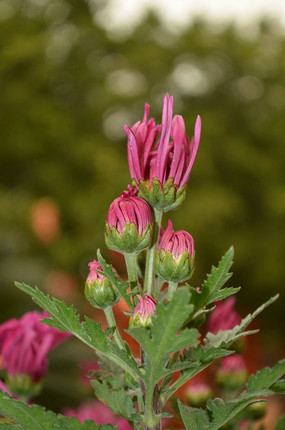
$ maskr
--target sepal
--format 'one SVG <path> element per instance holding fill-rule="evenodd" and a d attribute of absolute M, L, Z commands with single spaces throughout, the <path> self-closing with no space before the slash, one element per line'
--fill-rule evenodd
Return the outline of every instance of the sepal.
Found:
<path fill-rule="evenodd" d="M 179 189 L 178 189 L 177 185 L 173 184 L 173 178 L 169 178 L 163 185 L 157 177 L 154 177 L 151 181 L 141 179 L 138 184 L 134 179 L 131 184 L 138 189 L 138 195 L 143 198 L 156 210 L 161 212 L 165 212 L 177 209 L 182 203 L 186 197 L 186 193 L 187 185 L 185 185 Z"/>

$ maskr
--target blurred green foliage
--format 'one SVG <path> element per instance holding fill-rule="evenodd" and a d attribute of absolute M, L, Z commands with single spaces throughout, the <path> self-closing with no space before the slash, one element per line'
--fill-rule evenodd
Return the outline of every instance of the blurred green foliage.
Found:
<path fill-rule="evenodd" d="M 49 289 L 56 295 L 79 301 L 89 261 L 94 258 L 97 246 L 106 252 L 103 233 L 104 222 L 109 205 L 126 187 L 129 181 L 123 124 L 131 125 L 143 116 L 144 102 L 151 103 L 151 114 L 160 122 L 163 95 L 168 92 L 174 95 L 174 110 L 185 117 L 187 133 L 191 137 L 197 113 L 202 117 L 202 140 L 190 180 L 186 201 L 180 210 L 170 213 L 175 228 L 189 230 L 195 239 L 197 265 L 193 283 L 201 281 L 230 245 L 234 244 L 236 253 L 233 286 L 243 285 L 238 301 L 238 309 L 244 314 L 278 291 L 282 297 L 272 310 L 263 315 L 261 325 L 266 326 L 267 340 L 279 351 L 285 327 L 283 314 L 285 267 L 284 263 L 285 177 L 285 37 L 275 22 L 261 22 L 255 34 L 243 34 L 231 24 L 219 30 L 202 21 L 197 21 L 179 33 L 172 33 L 161 25 L 158 18 L 150 14 L 128 38 L 110 37 L 94 18 L 101 4 L 94 2 L 67 0 L 0 0 L 0 90 L 1 96 L 0 119 L 1 124 L 0 165 L 0 225 L 1 321 L 32 308 L 30 300 L 17 292 L 13 285 L 14 279 Z"/>

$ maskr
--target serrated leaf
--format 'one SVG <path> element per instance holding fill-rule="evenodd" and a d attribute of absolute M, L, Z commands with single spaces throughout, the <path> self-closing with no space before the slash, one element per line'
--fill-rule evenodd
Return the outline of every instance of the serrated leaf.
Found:
<path fill-rule="evenodd" d="M 268 368 L 263 369 L 250 377 L 245 391 L 242 392 L 237 399 L 226 403 L 221 399 L 209 399 L 207 403 L 207 411 L 208 425 L 204 415 L 199 415 L 199 409 L 192 409 L 183 408 L 183 421 L 185 425 L 191 423 L 191 413 L 197 418 L 197 429 L 202 430 L 218 430 L 228 422 L 235 417 L 244 409 L 252 403 L 263 401 L 265 401 L 259 397 L 269 396 L 275 393 L 271 390 L 271 386 L 285 373 L 285 360 L 282 360 L 273 367 L 272 369 Z"/>
<path fill-rule="evenodd" d="M 101 401 L 107 405 L 114 413 L 123 416 L 127 420 L 134 420 L 137 415 L 133 405 L 132 399 L 127 395 L 126 391 L 122 388 L 118 388 L 116 384 L 114 385 L 112 376 L 111 378 L 107 378 L 102 381 L 92 380 L 91 383 L 95 391 L 96 397 Z"/>
<path fill-rule="evenodd" d="M 208 304 L 221 300 L 223 300 L 228 297 L 235 294 L 239 291 L 240 291 L 240 287 L 230 287 L 228 288 L 224 288 L 218 291 L 217 291 L 211 295 L 211 301 L 208 302 Z"/>
<path fill-rule="evenodd" d="M 62 415 L 47 411 L 43 407 L 36 405 L 28 405 L 18 400 L 13 399 L 6 393 L 0 392 L 0 414 L 15 421 L 15 425 L 12 428 L 10 424 L 5 423 L 2 428 L 4 429 L 6 424 L 7 429 L 13 428 L 21 430 L 68 430 L 109 430 L 117 428 L 110 425 L 106 425 L 100 426 L 91 420 L 88 420 L 83 423 L 81 423 L 76 419 L 72 417 L 66 417 Z"/>
<path fill-rule="evenodd" d="M 220 348 L 213 348 L 207 351 L 203 345 L 193 349 L 183 351 L 184 359 L 181 363 L 175 363 L 172 367 L 173 371 L 179 370 L 183 370 L 180 376 L 169 388 L 165 390 L 163 396 L 162 395 L 163 405 L 175 392 L 175 391 L 188 381 L 188 380 L 201 372 L 217 359 L 230 355 L 234 352 Z"/>
<path fill-rule="evenodd" d="M 285 373 L 285 359 L 280 361 L 272 368 L 267 367 L 259 371 L 255 375 L 251 375 L 248 380 L 246 387 L 246 393 L 248 394 L 255 391 L 260 390 L 271 388 L 271 386 L 277 382 Z M 285 381 L 283 379 L 283 386 Z"/>
<path fill-rule="evenodd" d="M 98 248 L 97 254 L 98 260 L 103 270 L 104 275 L 106 276 L 113 285 L 118 295 L 124 299 L 131 310 L 133 310 L 134 306 L 131 300 L 130 296 L 127 292 L 127 288 L 128 290 L 129 286 L 128 282 L 121 282 L 118 278 L 114 272 L 111 265 L 107 264 L 105 260 L 102 256 L 100 251 Z"/>
<path fill-rule="evenodd" d="M 184 329 L 178 332 L 193 309 L 193 305 L 189 305 L 189 291 L 185 288 L 179 288 L 175 293 L 171 302 L 167 304 L 163 303 L 159 303 L 157 307 L 155 316 L 153 316 L 151 330 L 140 328 L 131 328 L 128 332 L 135 340 L 139 342 L 145 354 L 146 372 L 145 379 L 151 378 L 152 383 L 155 384 L 167 374 L 165 367 L 170 354 L 190 346 L 195 346 L 200 335 L 196 329 Z"/>
<path fill-rule="evenodd" d="M 263 310 L 278 299 L 279 295 L 276 295 L 268 300 L 267 302 L 262 305 L 252 314 L 247 315 L 241 322 L 240 325 L 235 326 L 233 329 L 227 330 L 222 331 L 222 330 L 215 334 L 208 332 L 203 342 L 207 350 L 213 347 L 223 347 L 225 348 L 230 346 L 233 342 L 241 337 L 242 337 L 259 332 L 256 330 L 244 331 L 249 324 L 253 321 L 256 316 L 260 314 Z"/>
<path fill-rule="evenodd" d="M 45 323 L 51 326 L 56 327 L 61 331 L 69 332 L 91 348 L 99 352 L 107 357 L 132 375 L 136 380 L 140 375 L 140 374 L 137 364 L 133 358 L 120 348 L 108 338 L 109 330 L 105 331 L 102 330 L 101 323 L 98 323 L 87 317 L 85 317 L 85 321 L 81 322 L 79 315 L 74 306 L 69 307 L 63 302 L 44 294 L 37 287 L 33 288 L 25 284 L 16 282 L 15 285 L 21 290 L 30 295 L 35 302 L 42 308 L 48 312 L 51 317 L 44 320 Z"/>
<path fill-rule="evenodd" d="M 209 420 L 206 412 L 201 409 L 192 408 L 183 404 L 179 399 L 178 401 L 178 405 L 182 420 L 185 425 L 186 430 L 202 430 L 206 429 L 209 424 Z"/>
<path fill-rule="evenodd" d="M 217 267 L 212 266 L 211 273 L 207 275 L 207 279 L 205 280 L 203 284 L 200 292 L 195 289 L 191 290 L 192 294 L 192 298 L 191 300 L 195 307 L 195 312 L 199 309 L 217 300 L 217 297 L 221 294 L 220 290 L 229 279 L 233 275 L 229 271 L 233 263 L 234 249 L 232 246 L 225 254 L 220 261 Z M 223 298 L 236 293 L 240 289 L 236 288 L 230 288 L 224 291 Z"/>

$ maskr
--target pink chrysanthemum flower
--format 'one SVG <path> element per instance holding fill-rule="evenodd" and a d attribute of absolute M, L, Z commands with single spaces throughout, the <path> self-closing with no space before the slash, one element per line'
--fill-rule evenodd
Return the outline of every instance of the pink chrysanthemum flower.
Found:
<path fill-rule="evenodd" d="M 48 363 L 47 356 L 48 352 L 53 349 L 63 340 L 71 334 L 67 333 L 60 333 L 56 328 L 47 326 L 39 321 L 50 316 L 45 312 L 41 313 L 35 312 L 28 312 L 20 319 L 12 319 L 4 323 L 0 327 L 0 353 L 1 359 L 0 368 L 5 369 L 10 378 L 19 375 L 28 375 L 34 384 L 38 382 L 46 375 Z"/>
<path fill-rule="evenodd" d="M 136 189 L 129 185 L 128 187 L 128 191 L 124 191 L 119 198 L 115 199 L 113 203 L 110 206 L 105 227 L 105 237 L 107 246 L 111 249 L 124 253 L 131 253 L 138 252 L 144 249 L 149 245 L 150 241 L 152 226 L 152 214 L 149 204 L 143 199 L 136 195 Z"/>
<path fill-rule="evenodd" d="M 94 401 L 82 405 L 76 409 L 67 409 L 63 411 L 64 416 L 74 417 L 78 419 L 82 423 L 88 419 L 92 420 L 100 425 L 106 424 L 110 424 L 114 426 L 118 426 L 118 430 L 131 430 L 131 427 L 125 419 L 114 414 L 112 412 L 106 405 L 98 401 Z"/>
<path fill-rule="evenodd" d="M 112 284 L 100 271 L 104 270 L 103 269 L 98 261 L 94 260 L 88 264 L 90 271 L 85 283 L 85 288 L 84 292 L 87 299 L 93 307 L 100 308 L 107 308 L 107 307 L 115 304 L 118 298 L 116 293 Z M 116 270 L 113 267 L 113 271 L 117 274 Z"/>
<path fill-rule="evenodd" d="M 189 143 L 185 130 L 185 125 L 182 115 L 176 115 L 173 118 L 173 97 L 166 93 L 163 104 L 162 121 L 161 126 L 155 124 L 154 118 L 148 119 L 149 109 L 149 105 L 145 104 L 145 110 L 143 120 L 138 122 L 131 128 L 125 125 L 124 129 L 128 137 L 128 158 L 130 174 L 133 181 L 142 194 L 150 203 L 156 209 L 165 211 L 176 208 L 183 200 L 185 196 L 185 191 L 195 159 L 200 141 L 201 127 L 201 120 L 199 115 L 197 118 L 194 131 L 194 136 Z"/>
<path fill-rule="evenodd" d="M 187 232 L 182 230 L 174 231 L 170 219 L 166 230 L 161 229 L 156 260 L 156 271 L 159 276 L 168 282 L 175 282 L 173 283 L 182 282 L 191 277 L 193 270 L 195 254 L 194 241 L 191 235 Z"/>
<path fill-rule="evenodd" d="M 152 316 L 155 312 L 156 308 L 156 301 L 150 296 L 146 294 L 145 295 L 143 299 L 140 295 L 137 295 L 139 302 L 135 307 L 133 314 L 130 320 L 130 326 L 141 327 L 150 327 L 152 318 Z"/>

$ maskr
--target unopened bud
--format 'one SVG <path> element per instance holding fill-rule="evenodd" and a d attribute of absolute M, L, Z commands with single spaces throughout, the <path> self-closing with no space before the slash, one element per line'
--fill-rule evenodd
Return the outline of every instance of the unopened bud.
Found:
<path fill-rule="evenodd" d="M 194 245 L 194 241 L 192 237 L 188 232 L 180 230 L 175 232 L 172 228 L 172 224 L 169 219 L 167 229 L 163 232 L 159 241 L 156 257 L 156 273 L 163 279 L 168 282 L 178 283 L 186 280 L 190 278 L 193 272 L 195 255 Z"/>
<path fill-rule="evenodd" d="M 233 354 L 235 355 L 228 356 L 223 359 L 219 368 L 216 374 L 216 381 L 220 386 L 229 390 L 237 390 L 244 386 L 247 379 L 247 374 L 246 365 L 244 360 L 242 356 L 238 354 Z"/>
<path fill-rule="evenodd" d="M 98 308 L 105 308 L 111 306 L 115 304 L 117 300 L 117 296 L 113 287 L 110 281 L 102 274 L 97 271 L 103 271 L 100 263 L 94 260 L 88 264 L 90 269 L 90 272 L 85 283 L 85 296 L 92 306 Z"/>
<path fill-rule="evenodd" d="M 155 312 L 156 308 L 156 302 L 151 296 L 147 295 L 145 295 L 143 299 L 140 295 L 137 295 L 139 302 L 136 306 L 134 310 L 133 314 L 130 319 L 130 327 L 144 327 L 148 328 L 151 326 L 152 316 Z"/>
<path fill-rule="evenodd" d="M 188 386 L 185 392 L 186 398 L 189 405 L 195 407 L 204 407 L 206 404 L 208 399 L 213 396 L 213 392 L 211 388 L 206 383 L 199 381 L 195 381 L 197 382 L 193 382 L 189 387 Z"/>
<path fill-rule="evenodd" d="M 108 248 L 122 253 L 137 253 L 147 248 L 150 242 L 152 229 L 152 214 L 149 204 L 143 199 L 137 196 L 136 195 L 136 191 L 132 186 L 128 186 L 128 191 L 124 191 L 119 198 L 115 199 L 109 209 L 107 219 L 105 226 L 105 240 Z"/>

